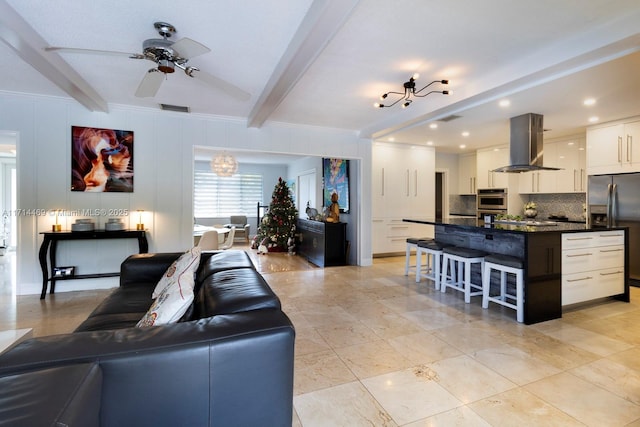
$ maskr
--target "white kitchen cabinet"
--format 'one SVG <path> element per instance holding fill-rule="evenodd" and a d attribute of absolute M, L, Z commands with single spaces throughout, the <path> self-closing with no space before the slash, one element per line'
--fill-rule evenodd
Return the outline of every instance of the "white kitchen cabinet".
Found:
<path fill-rule="evenodd" d="M 508 173 L 502 173 L 492 172 L 493 170 L 506 165 L 509 163 L 509 148 L 506 146 L 500 146 L 477 150 L 477 188 L 507 188 L 509 184 Z"/>
<path fill-rule="evenodd" d="M 557 171 L 546 171 L 533 171 L 519 174 L 518 178 L 519 186 L 519 193 L 524 194 L 551 193 L 555 193 L 557 184 Z"/>
<path fill-rule="evenodd" d="M 435 216 L 435 150 L 430 147 L 415 147 L 399 144 L 376 143 L 373 148 L 372 175 L 373 254 L 404 252 L 407 237 L 428 237 L 434 235 L 429 226 L 424 226 L 402 222 L 404 218 L 427 218 Z"/>
<path fill-rule="evenodd" d="M 573 193 L 586 191 L 586 155 L 584 147 L 584 141 L 580 138 L 574 138 L 560 141 L 549 141 L 544 143 L 544 149 L 543 166 L 548 167 L 555 167 L 561 169 L 556 171 L 536 171 L 519 174 L 519 192 L 523 194 L 548 193 Z"/>
<path fill-rule="evenodd" d="M 624 293 L 625 277 L 625 260 L 624 231 L 594 231 L 581 233 L 566 233 L 562 235 L 562 304 L 567 305 Z"/>
<path fill-rule="evenodd" d="M 631 122 L 621 123 L 590 129 L 587 130 L 587 168 L 589 174 L 615 173 L 640 172 L 640 121 L 633 121 Z"/>
<path fill-rule="evenodd" d="M 476 195 L 477 189 L 477 157 L 475 153 L 459 155 L 458 160 L 458 194 L 463 195 Z"/>

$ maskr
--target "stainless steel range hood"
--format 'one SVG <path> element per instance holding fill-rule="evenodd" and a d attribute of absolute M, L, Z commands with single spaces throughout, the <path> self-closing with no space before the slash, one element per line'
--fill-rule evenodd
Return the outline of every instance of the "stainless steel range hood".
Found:
<path fill-rule="evenodd" d="M 506 166 L 495 169 L 494 172 L 516 173 L 541 170 L 560 170 L 557 168 L 543 166 L 543 116 L 539 114 L 529 113 L 519 116 L 510 119 L 510 164 Z"/>

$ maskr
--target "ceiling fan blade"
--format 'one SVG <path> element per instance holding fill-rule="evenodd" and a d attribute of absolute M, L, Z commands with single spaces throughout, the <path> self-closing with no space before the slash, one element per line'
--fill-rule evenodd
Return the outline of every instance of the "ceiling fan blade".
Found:
<path fill-rule="evenodd" d="M 251 98 L 251 94 L 236 86 L 211 74 L 201 71 L 197 71 L 192 74 L 192 78 L 193 77 L 200 80 L 215 89 L 221 90 L 232 97 L 237 99 L 241 101 L 246 101 Z"/>
<path fill-rule="evenodd" d="M 177 54 L 179 56 L 183 58 L 188 59 L 210 52 L 210 49 L 200 43 L 188 38 L 182 38 L 176 42 L 171 45 L 171 47 Z"/>
<path fill-rule="evenodd" d="M 165 74 L 156 69 L 150 69 L 145 75 L 139 85 L 135 93 L 135 97 L 154 97 L 158 91 L 164 79 Z"/>
<path fill-rule="evenodd" d="M 133 59 L 144 59 L 145 57 L 143 54 L 114 51 L 101 50 L 77 48 L 49 46 L 44 48 L 45 51 L 50 52 L 72 53 L 87 54 L 105 55 L 118 56 L 126 56 Z"/>

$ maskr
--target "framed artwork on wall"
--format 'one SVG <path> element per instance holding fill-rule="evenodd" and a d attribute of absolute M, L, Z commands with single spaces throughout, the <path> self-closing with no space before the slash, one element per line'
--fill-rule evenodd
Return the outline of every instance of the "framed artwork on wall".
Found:
<path fill-rule="evenodd" d="M 133 131 L 107 129 L 87 127 L 72 126 L 71 137 L 72 168 L 71 175 L 71 191 L 94 192 L 133 192 L 134 165 L 133 160 L 133 149 L 134 135 Z"/>
<path fill-rule="evenodd" d="M 340 212 L 348 214 L 350 209 L 349 206 L 349 160 L 334 158 L 323 158 L 323 207 L 327 207 L 331 205 L 331 196 L 334 192 L 338 194 L 338 203 L 340 208 Z"/>

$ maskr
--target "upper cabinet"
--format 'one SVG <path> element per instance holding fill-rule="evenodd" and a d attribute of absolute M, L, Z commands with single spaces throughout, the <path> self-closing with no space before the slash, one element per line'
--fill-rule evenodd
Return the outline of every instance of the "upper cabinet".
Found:
<path fill-rule="evenodd" d="M 640 121 L 631 121 L 629 122 L 613 124 L 587 130 L 587 166 L 588 174 L 640 172 Z"/>
<path fill-rule="evenodd" d="M 519 193 L 524 194 L 549 193 L 578 193 L 586 191 L 586 156 L 584 139 L 578 137 L 559 141 L 544 141 L 543 163 L 544 167 L 555 167 L 561 170 L 551 171 L 542 170 L 519 174 Z"/>
<path fill-rule="evenodd" d="M 500 173 L 492 171 L 509 163 L 509 149 L 507 145 L 489 148 L 477 150 L 477 188 L 508 188 L 509 184 L 508 173 Z"/>
<path fill-rule="evenodd" d="M 471 153 L 469 154 L 461 154 L 458 158 L 458 194 L 463 195 L 476 195 L 477 191 L 477 164 L 476 166 L 477 158 L 476 153 Z"/>

